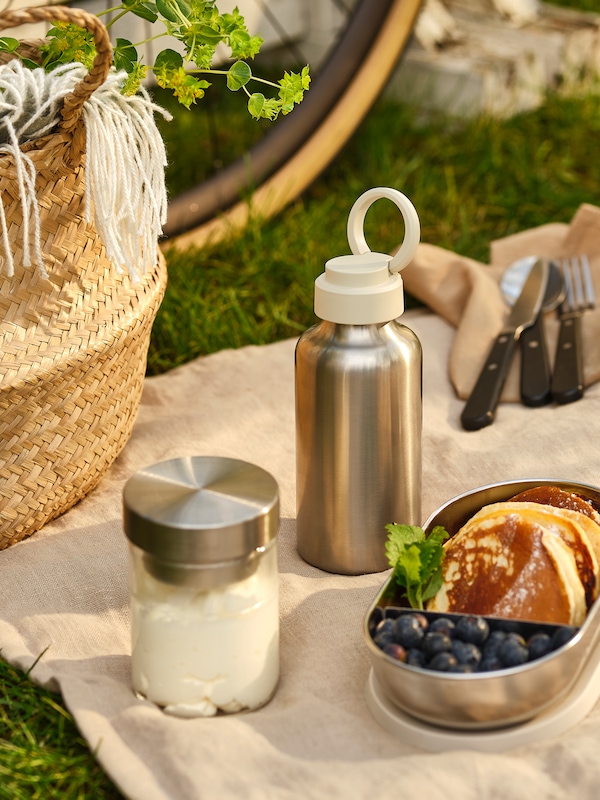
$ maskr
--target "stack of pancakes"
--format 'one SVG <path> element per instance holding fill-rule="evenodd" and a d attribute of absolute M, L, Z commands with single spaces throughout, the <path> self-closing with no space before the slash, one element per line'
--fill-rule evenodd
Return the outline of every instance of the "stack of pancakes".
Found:
<path fill-rule="evenodd" d="M 600 591 L 600 514 L 583 497 L 553 486 L 541 486 L 523 492 L 506 501 L 485 506 L 468 521 L 444 546 L 443 586 L 427 607 L 430 611 L 485 615 L 534 621 L 580 625 Z"/>

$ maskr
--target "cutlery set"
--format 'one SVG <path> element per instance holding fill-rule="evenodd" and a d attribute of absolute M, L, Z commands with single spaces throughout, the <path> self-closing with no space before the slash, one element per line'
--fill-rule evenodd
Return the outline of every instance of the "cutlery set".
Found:
<path fill-rule="evenodd" d="M 570 403 L 583 397 L 583 363 L 581 341 L 582 314 L 595 306 L 595 297 L 588 258 L 584 255 L 577 255 L 558 263 L 544 258 L 530 257 L 519 260 L 508 268 L 502 279 L 501 289 L 507 302 L 512 308 L 503 328 L 492 345 L 484 365 L 461 415 L 461 422 L 464 430 L 478 430 L 491 424 L 494 419 L 497 405 L 516 350 L 517 344 L 521 344 L 521 360 L 520 393 L 522 402 L 527 406 L 538 407 L 553 401 L 559 404 Z M 558 308 L 560 328 L 553 373 L 547 351 L 544 327 L 544 312 Z"/>

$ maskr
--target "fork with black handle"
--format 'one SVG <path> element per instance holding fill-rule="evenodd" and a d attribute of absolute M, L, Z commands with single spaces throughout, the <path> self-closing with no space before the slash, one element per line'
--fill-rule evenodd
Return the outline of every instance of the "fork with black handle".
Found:
<path fill-rule="evenodd" d="M 577 255 L 563 261 L 562 268 L 566 294 L 559 311 L 560 327 L 552 380 L 552 393 L 554 401 L 559 404 L 566 404 L 580 399 L 584 394 L 583 358 L 581 329 L 583 312 L 595 308 L 595 295 L 588 258 L 584 255 Z"/>

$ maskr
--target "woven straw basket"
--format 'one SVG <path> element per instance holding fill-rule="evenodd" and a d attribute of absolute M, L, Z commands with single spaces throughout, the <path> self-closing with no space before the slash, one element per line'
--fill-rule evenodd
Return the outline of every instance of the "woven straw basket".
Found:
<path fill-rule="evenodd" d="M 0 550 L 28 536 L 75 504 L 97 484 L 129 438 L 140 402 L 151 328 L 166 287 L 166 266 L 157 249 L 157 268 L 134 283 L 112 265 L 93 225 L 85 221 L 84 189 L 85 139 L 81 114 L 83 104 L 108 76 L 112 51 L 106 30 L 96 16 L 74 9 L 56 7 L 0 12 L 0 30 L 40 20 L 65 20 L 91 30 L 98 52 L 92 68 L 65 100 L 57 132 L 23 146 L 37 167 L 36 190 L 41 211 L 42 244 L 47 280 L 33 267 L 22 266 L 21 228 L 23 219 L 13 160 L 7 153 L 0 154 L 0 185 L 14 261 L 14 277 L 0 276 Z"/>

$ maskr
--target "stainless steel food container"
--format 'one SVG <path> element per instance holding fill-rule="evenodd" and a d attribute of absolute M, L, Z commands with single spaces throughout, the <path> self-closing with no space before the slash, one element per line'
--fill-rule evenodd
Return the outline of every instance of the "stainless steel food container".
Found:
<path fill-rule="evenodd" d="M 600 599 L 593 604 L 582 627 L 566 645 L 544 657 L 520 666 L 497 671 L 467 674 L 438 672 L 420 669 L 402 663 L 385 654 L 373 641 L 370 629 L 379 610 L 399 605 L 391 575 L 376 596 L 364 619 L 363 630 L 373 670 L 387 698 L 402 711 L 430 724 L 457 730 L 482 730 L 510 726 L 533 718 L 568 694 L 594 650 L 600 628 Z M 600 488 L 574 482 L 546 479 L 529 479 L 493 484 L 472 490 L 450 500 L 434 512 L 424 524 L 426 534 L 436 525 L 444 526 L 452 537 L 473 514 L 485 505 L 506 500 L 518 493 L 534 486 L 551 485 L 586 496 L 600 510 Z"/>

